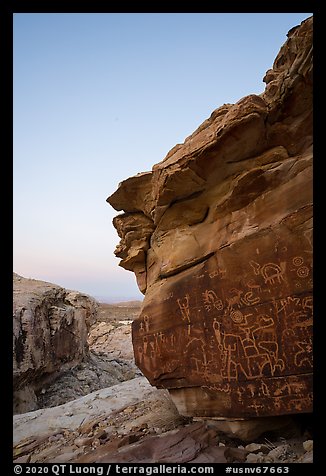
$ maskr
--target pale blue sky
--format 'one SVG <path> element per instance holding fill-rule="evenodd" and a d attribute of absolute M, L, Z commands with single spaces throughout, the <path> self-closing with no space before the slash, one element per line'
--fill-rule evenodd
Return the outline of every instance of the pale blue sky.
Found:
<path fill-rule="evenodd" d="M 14 271 L 24 276 L 48 281 L 96 296 L 102 296 L 112 300 L 141 298 L 133 273 L 118 267 L 119 260 L 112 254 L 119 240 L 111 220 L 117 213 L 106 202 L 106 198 L 115 191 L 119 182 L 139 172 L 150 170 L 154 164 L 162 160 L 174 145 L 182 142 L 218 107 L 225 103 L 235 103 L 245 95 L 262 93 L 264 89 L 263 76 L 272 64 L 290 29 L 312 14 L 307 13 L 64 13 L 15 13 L 14 21 Z"/>

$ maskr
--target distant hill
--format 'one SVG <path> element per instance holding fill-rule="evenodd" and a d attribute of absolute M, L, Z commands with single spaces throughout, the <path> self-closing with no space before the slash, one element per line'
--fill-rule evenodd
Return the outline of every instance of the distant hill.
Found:
<path fill-rule="evenodd" d="M 131 297 L 130 298 L 126 297 L 120 297 L 112 298 L 101 296 L 93 295 L 94 299 L 100 303 L 109 304 L 113 304 L 116 306 L 139 306 L 142 304 L 142 300 L 140 298 L 139 300 Z"/>

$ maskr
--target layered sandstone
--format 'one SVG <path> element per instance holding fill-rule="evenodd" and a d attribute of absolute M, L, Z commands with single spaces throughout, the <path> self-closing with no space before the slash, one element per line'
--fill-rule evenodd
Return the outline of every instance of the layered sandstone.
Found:
<path fill-rule="evenodd" d="M 108 388 L 102 389 L 54 408 L 46 408 L 31 412 L 13 416 L 14 439 L 13 458 L 15 463 L 103 463 L 107 462 L 130 463 L 187 463 L 264 462 L 269 463 L 312 462 L 312 451 L 313 443 L 309 432 L 300 435 L 290 422 L 291 418 L 286 416 L 287 424 L 283 421 L 282 434 L 278 431 L 272 433 L 273 423 L 268 426 L 269 434 L 265 444 L 255 442 L 259 422 L 256 423 L 255 437 L 253 429 L 236 442 L 240 448 L 235 447 L 235 441 L 231 432 L 230 437 L 222 433 L 209 422 L 192 422 L 187 418 L 181 417 L 165 389 L 157 389 L 151 386 L 144 376 Z"/>
<path fill-rule="evenodd" d="M 98 305 L 94 299 L 79 292 L 71 291 L 54 284 L 22 277 L 14 273 L 13 286 L 13 376 L 14 398 L 14 413 L 20 413 L 37 409 L 37 392 L 41 390 L 43 386 L 60 373 L 74 367 L 84 358 L 88 351 L 87 337 L 89 328 L 95 321 Z"/>
<path fill-rule="evenodd" d="M 287 40 L 263 80 L 267 84 L 263 94 L 246 96 L 236 103 L 221 106 L 182 144 L 175 146 L 160 163 L 154 165 L 152 171 L 125 180 L 107 200 L 117 211 L 124 211 L 113 220 L 121 240 L 114 254 L 122 259 L 119 265 L 135 273 L 140 290 L 145 294 L 141 314 L 133 323 L 133 344 L 136 363 L 153 386 L 168 388 L 182 415 L 239 418 L 311 412 L 312 408 L 312 92 L 312 17 L 289 31 Z"/>

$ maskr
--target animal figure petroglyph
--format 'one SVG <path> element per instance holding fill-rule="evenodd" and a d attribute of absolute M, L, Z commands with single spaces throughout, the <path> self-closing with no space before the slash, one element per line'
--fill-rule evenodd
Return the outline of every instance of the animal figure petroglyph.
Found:
<path fill-rule="evenodd" d="M 231 309 L 232 309 L 236 304 L 239 309 L 241 302 L 241 296 L 243 293 L 244 292 L 235 288 L 232 288 L 229 292 L 233 294 L 225 300 L 228 302 L 228 308 Z"/>
<path fill-rule="evenodd" d="M 265 284 L 275 284 L 277 281 L 280 285 L 284 280 L 284 276 L 286 268 L 286 262 L 281 262 L 280 265 L 273 263 L 267 263 L 262 266 L 256 262 L 251 260 L 249 263 L 252 268 L 253 268 L 255 275 L 261 275 L 264 279 Z"/>
<path fill-rule="evenodd" d="M 255 283 L 253 279 L 252 279 L 248 281 L 246 285 L 249 289 L 256 291 L 258 291 L 260 294 L 262 290 L 260 285 Z"/>

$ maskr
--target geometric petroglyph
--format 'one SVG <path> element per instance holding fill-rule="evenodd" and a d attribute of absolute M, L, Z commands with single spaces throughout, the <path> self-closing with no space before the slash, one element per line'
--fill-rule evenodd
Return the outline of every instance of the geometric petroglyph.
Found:
<path fill-rule="evenodd" d="M 258 304 L 260 301 L 261 300 L 259 296 L 254 296 L 252 291 L 250 291 L 246 293 L 245 294 L 241 299 L 241 302 L 247 306 L 254 305 Z"/>
<path fill-rule="evenodd" d="M 239 324 L 244 320 L 244 316 L 243 313 L 239 310 L 233 310 L 230 312 L 230 316 L 233 322 L 237 323 L 235 324 Z"/>
<path fill-rule="evenodd" d="M 301 267 L 297 269 L 297 274 L 299 278 L 306 278 L 309 274 L 309 268 L 306 266 L 301 266 Z"/>
<path fill-rule="evenodd" d="M 226 271 L 226 270 L 221 268 L 217 268 L 217 269 L 209 273 L 209 276 L 211 280 L 212 278 L 220 276 L 221 278 L 225 275 Z"/>
<path fill-rule="evenodd" d="M 304 261 L 302 257 L 298 256 L 296 257 L 294 257 L 292 261 L 295 266 L 298 267 L 302 265 Z"/>
<path fill-rule="evenodd" d="M 224 306 L 223 307 L 223 303 L 221 299 L 217 297 L 216 293 L 212 290 L 205 290 L 202 294 L 205 310 L 210 311 L 214 308 L 218 310 L 222 310 Z"/>
<path fill-rule="evenodd" d="M 303 309 L 307 308 L 312 310 L 313 308 L 313 297 L 311 296 L 307 296 L 302 299 L 302 305 Z"/>
<path fill-rule="evenodd" d="M 309 275 L 310 271 L 308 267 L 304 265 L 304 260 L 301 256 L 297 256 L 292 259 L 292 262 L 296 268 L 291 270 L 292 271 L 296 271 L 297 276 L 300 278 L 307 278 Z"/>

